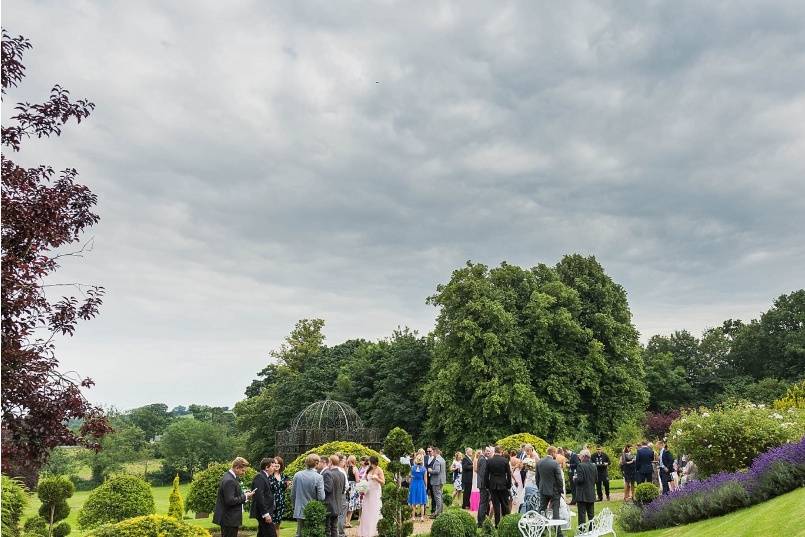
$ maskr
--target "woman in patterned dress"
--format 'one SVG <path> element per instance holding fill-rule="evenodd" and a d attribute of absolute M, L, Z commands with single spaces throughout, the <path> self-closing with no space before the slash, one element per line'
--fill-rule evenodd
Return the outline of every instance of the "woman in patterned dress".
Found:
<path fill-rule="evenodd" d="M 272 520 L 276 528 L 278 534 L 285 508 L 285 492 L 288 486 L 288 478 L 282 473 L 284 469 L 284 463 L 283 459 L 279 457 L 275 457 L 269 471 L 270 472 L 269 483 L 272 493 L 274 497 L 275 511 L 271 514 Z"/>
<path fill-rule="evenodd" d="M 347 512 L 345 516 L 345 521 L 344 528 L 352 528 L 351 523 L 353 512 L 360 510 L 360 493 L 355 489 L 356 482 L 360 480 L 358 475 L 358 471 L 356 467 L 356 458 L 354 455 L 350 455 L 347 460 L 347 464 L 348 494 L 348 505 Z"/>

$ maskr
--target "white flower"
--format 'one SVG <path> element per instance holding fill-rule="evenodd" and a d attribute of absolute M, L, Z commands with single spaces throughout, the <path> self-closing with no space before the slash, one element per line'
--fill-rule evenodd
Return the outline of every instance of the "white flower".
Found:
<path fill-rule="evenodd" d="M 702 425 L 700 424 L 696 424 L 698 428 L 702 428 Z"/>
<path fill-rule="evenodd" d="M 707 447 L 707 449 L 711 449 L 712 448 L 712 444 L 708 444 Z"/>
<path fill-rule="evenodd" d="M 776 412 L 770 416 L 776 419 L 783 419 L 783 416 L 780 414 Z"/>
<path fill-rule="evenodd" d="M 703 412 L 705 413 L 702 413 L 702 417 L 706 417 L 705 418 L 710 416 L 711 415 L 707 412 Z"/>
<path fill-rule="evenodd" d="M 766 408 L 766 405 L 764 404 L 760 404 L 759 403 L 758 408 Z"/>

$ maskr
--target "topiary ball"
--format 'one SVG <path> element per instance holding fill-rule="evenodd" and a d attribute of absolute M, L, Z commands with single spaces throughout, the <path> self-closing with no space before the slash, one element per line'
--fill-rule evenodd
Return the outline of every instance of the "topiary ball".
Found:
<path fill-rule="evenodd" d="M 155 513 L 155 504 L 150 485 L 140 478 L 132 475 L 120 474 L 110 478 L 91 492 L 78 515 L 78 524 L 83 529 L 93 528 L 108 523 L 115 523 L 126 519 Z"/>
<path fill-rule="evenodd" d="M 69 523 L 65 521 L 63 521 L 53 527 L 52 537 L 66 537 L 71 531 L 71 527 Z"/>
<path fill-rule="evenodd" d="M 327 515 L 327 510 L 324 503 L 320 501 L 315 500 L 307 502 L 303 510 L 304 524 L 302 527 L 302 537 L 325 537 L 325 522 Z"/>
<path fill-rule="evenodd" d="M 634 498 L 635 503 L 642 506 L 649 503 L 658 497 L 660 494 L 659 488 L 652 483 L 640 483 L 635 489 Z"/>
<path fill-rule="evenodd" d="M 431 528 L 431 537 L 476 537 L 476 521 L 467 511 L 460 509 L 450 509 L 439 515 L 434 521 Z"/>
<path fill-rule="evenodd" d="M 522 516 L 520 513 L 512 513 L 501 518 L 497 528 L 498 536 L 501 537 L 521 537 L 518 525 L 519 521 Z"/>
<path fill-rule="evenodd" d="M 500 446 L 507 452 L 513 450 L 518 451 L 521 444 L 531 444 L 540 456 L 544 456 L 549 446 L 548 442 L 541 438 L 530 433 L 518 433 L 499 439 L 496 443 L 496 445 Z"/>
<path fill-rule="evenodd" d="M 55 502 L 41 503 L 38 511 L 39 515 L 48 520 L 52 519 L 56 521 L 62 520 L 68 517 L 71 510 L 65 499 Z"/>

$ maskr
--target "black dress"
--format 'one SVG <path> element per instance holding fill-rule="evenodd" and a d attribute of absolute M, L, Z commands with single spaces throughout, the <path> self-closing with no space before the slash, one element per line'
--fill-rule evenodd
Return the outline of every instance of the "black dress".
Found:
<path fill-rule="evenodd" d="M 635 458 L 632 453 L 623 453 L 621 457 L 620 466 L 623 476 L 625 482 L 634 483 L 636 480 L 636 468 Z"/>

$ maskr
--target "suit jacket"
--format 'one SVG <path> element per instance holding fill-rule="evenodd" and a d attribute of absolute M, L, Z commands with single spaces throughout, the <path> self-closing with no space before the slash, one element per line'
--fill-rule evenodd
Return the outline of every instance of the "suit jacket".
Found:
<path fill-rule="evenodd" d="M 541 495 L 546 496 L 558 496 L 562 494 L 562 486 L 563 478 L 560 466 L 552 457 L 546 456 L 540 460 L 535 477 Z"/>
<path fill-rule="evenodd" d="M 431 470 L 429 473 L 429 483 L 433 486 L 444 485 L 446 482 L 446 464 L 444 459 L 439 455 L 433 458 L 431 466 Z"/>
<path fill-rule="evenodd" d="M 478 488 L 485 491 L 486 483 L 486 476 L 488 460 L 483 454 L 478 460 L 477 465 L 477 478 Z"/>
<path fill-rule="evenodd" d="M 504 457 L 500 455 L 495 455 L 486 463 L 485 488 L 492 490 L 511 490 L 512 482 L 511 468 L 508 460 Z"/>
<path fill-rule="evenodd" d="M 644 474 L 651 474 L 653 470 L 654 453 L 652 449 L 647 446 L 638 448 L 636 455 L 636 460 L 635 465 L 638 472 Z"/>
<path fill-rule="evenodd" d="M 582 462 L 577 466 L 574 479 L 575 490 L 574 499 L 578 502 L 596 502 L 596 497 L 595 486 L 598 479 L 598 473 L 596 467 L 593 463 L 589 462 Z"/>
<path fill-rule="evenodd" d="M 303 510 L 307 503 L 312 500 L 324 501 L 325 495 L 323 477 L 313 469 L 308 469 L 297 472 L 293 477 L 294 509 L 293 518 L 304 519 Z"/>
<path fill-rule="evenodd" d="M 337 468 L 332 468 L 322 473 L 325 496 L 325 504 L 330 515 L 338 515 L 344 506 L 344 495 L 346 484 L 346 478 L 343 472 Z"/>
<path fill-rule="evenodd" d="M 591 463 L 595 465 L 599 477 L 604 480 L 608 479 L 608 469 L 610 464 L 610 460 L 607 454 L 603 452 L 599 455 L 596 451 L 591 457 Z"/>
<path fill-rule="evenodd" d="M 672 454 L 667 448 L 663 449 L 660 457 L 660 461 L 661 469 L 665 469 L 669 473 L 673 471 L 673 467 L 674 459 Z"/>
<path fill-rule="evenodd" d="M 252 499 L 250 510 L 250 517 L 258 520 L 263 519 L 264 515 L 274 513 L 275 509 L 275 500 L 270 485 L 269 478 L 264 471 L 260 471 L 255 477 L 252 483 L 252 489 L 257 489 Z"/>
<path fill-rule="evenodd" d="M 242 492 L 239 480 L 228 470 L 222 477 L 220 481 L 213 516 L 213 523 L 223 526 L 230 527 L 240 527 L 242 524 L 242 506 L 246 501 L 246 495 Z"/>
<path fill-rule="evenodd" d="M 577 453 L 573 452 L 572 451 L 570 455 L 568 458 L 568 465 L 571 472 L 572 473 L 577 467 L 580 463 L 580 459 Z"/>
<path fill-rule="evenodd" d="M 465 455 L 463 459 L 461 464 L 462 468 L 462 484 L 466 490 L 469 483 L 469 487 L 471 487 L 473 472 L 473 464 L 472 459 Z"/>

